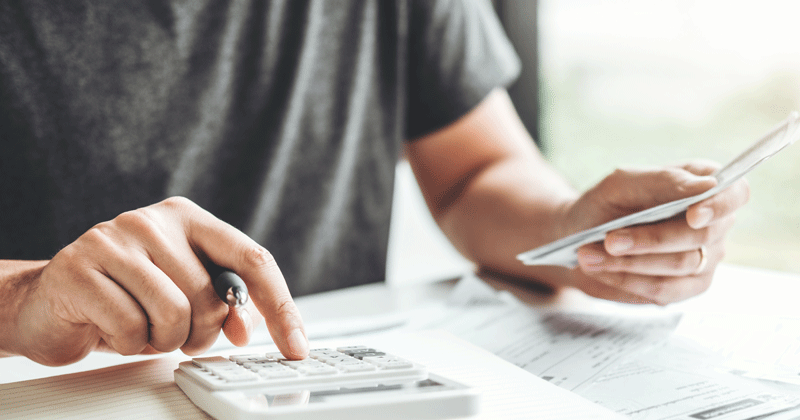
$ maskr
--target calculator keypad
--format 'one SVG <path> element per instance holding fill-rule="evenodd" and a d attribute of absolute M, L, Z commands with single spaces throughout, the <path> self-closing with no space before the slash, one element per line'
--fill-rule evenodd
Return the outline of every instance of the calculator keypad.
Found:
<path fill-rule="evenodd" d="M 426 369 L 422 366 L 373 348 L 362 346 L 350 346 L 334 349 L 311 349 L 308 358 L 303 360 L 289 360 L 278 353 L 235 355 L 228 358 L 220 357 L 207 357 L 195 358 L 190 362 L 181 363 L 180 368 L 211 389 L 235 389 L 283 385 L 325 383 L 340 381 L 379 379 L 422 379 L 428 376 Z"/>

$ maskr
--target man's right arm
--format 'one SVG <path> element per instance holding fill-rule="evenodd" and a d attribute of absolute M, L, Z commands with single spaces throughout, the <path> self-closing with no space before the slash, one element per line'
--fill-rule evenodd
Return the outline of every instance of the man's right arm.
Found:
<path fill-rule="evenodd" d="M 17 319 L 22 302 L 34 285 L 34 281 L 48 261 L 32 261 L 0 260 L 0 356 L 9 356 L 21 353 L 15 347 Z"/>
<path fill-rule="evenodd" d="M 265 317 L 274 342 L 288 358 L 302 358 L 307 355 L 308 345 L 301 318 L 278 266 L 270 253 L 243 233 L 184 198 L 170 198 L 154 205 L 124 213 L 112 220 L 96 225 L 47 261 L 0 261 L 0 323 L 3 328 L 0 334 L 0 352 L 6 355 L 22 355 L 45 365 L 60 365 L 75 362 L 93 350 L 107 348 L 123 354 L 135 354 L 152 350 L 166 352 L 181 348 L 186 354 L 198 354 L 212 345 L 222 329 L 234 344 L 246 345 L 254 324 Z M 243 322 L 229 322 L 229 309 L 214 292 L 208 269 L 227 268 L 240 275 L 248 286 L 253 303 L 237 314 Z"/>

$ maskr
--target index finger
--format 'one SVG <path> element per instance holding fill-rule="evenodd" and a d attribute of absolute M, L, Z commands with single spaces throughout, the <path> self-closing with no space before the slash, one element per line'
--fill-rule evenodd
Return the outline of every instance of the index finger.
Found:
<path fill-rule="evenodd" d="M 193 248 L 197 248 L 215 264 L 234 271 L 246 282 L 251 297 L 257 308 L 266 319 L 269 330 L 275 344 L 287 358 L 302 359 L 308 356 L 308 343 L 301 317 L 288 289 L 286 282 L 273 256 L 263 247 L 239 230 L 217 218 L 198 206 L 192 217 L 183 225 L 187 228 L 186 235 Z"/>
<path fill-rule="evenodd" d="M 694 229 L 700 229 L 705 227 L 732 214 L 749 200 L 750 193 L 749 186 L 745 179 L 740 179 L 730 186 L 717 194 L 689 207 L 686 212 L 686 220 L 690 227 Z"/>

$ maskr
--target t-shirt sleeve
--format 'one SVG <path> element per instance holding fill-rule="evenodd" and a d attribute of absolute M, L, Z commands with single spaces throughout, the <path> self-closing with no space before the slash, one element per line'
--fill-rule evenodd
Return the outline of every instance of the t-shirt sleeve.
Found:
<path fill-rule="evenodd" d="M 505 33 L 494 10 L 488 0 L 423 0 L 411 3 L 408 40 L 408 61 L 406 138 L 411 140 L 445 127 L 470 111 L 495 88 L 507 86 L 516 79 L 520 71 L 520 61 Z"/>

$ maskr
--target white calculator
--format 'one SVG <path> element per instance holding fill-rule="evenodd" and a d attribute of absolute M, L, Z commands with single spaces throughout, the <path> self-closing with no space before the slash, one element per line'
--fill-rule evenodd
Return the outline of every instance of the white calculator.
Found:
<path fill-rule="evenodd" d="M 367 346 L 350 346 L 333 349 L 323 348 L 310 350 L 308 359 L 296 361 L 288 360 L 279 353 L 235 355 L 228 357 L 203 357 L 180 363 L 175 373 L 175 381 L 192 402 L 216 419 L 347 419 L 440 419 L 471 416 L 477 413 L 480 407 L 480 395 L 477 390 L 428 372 L 424 366 Z"/>

